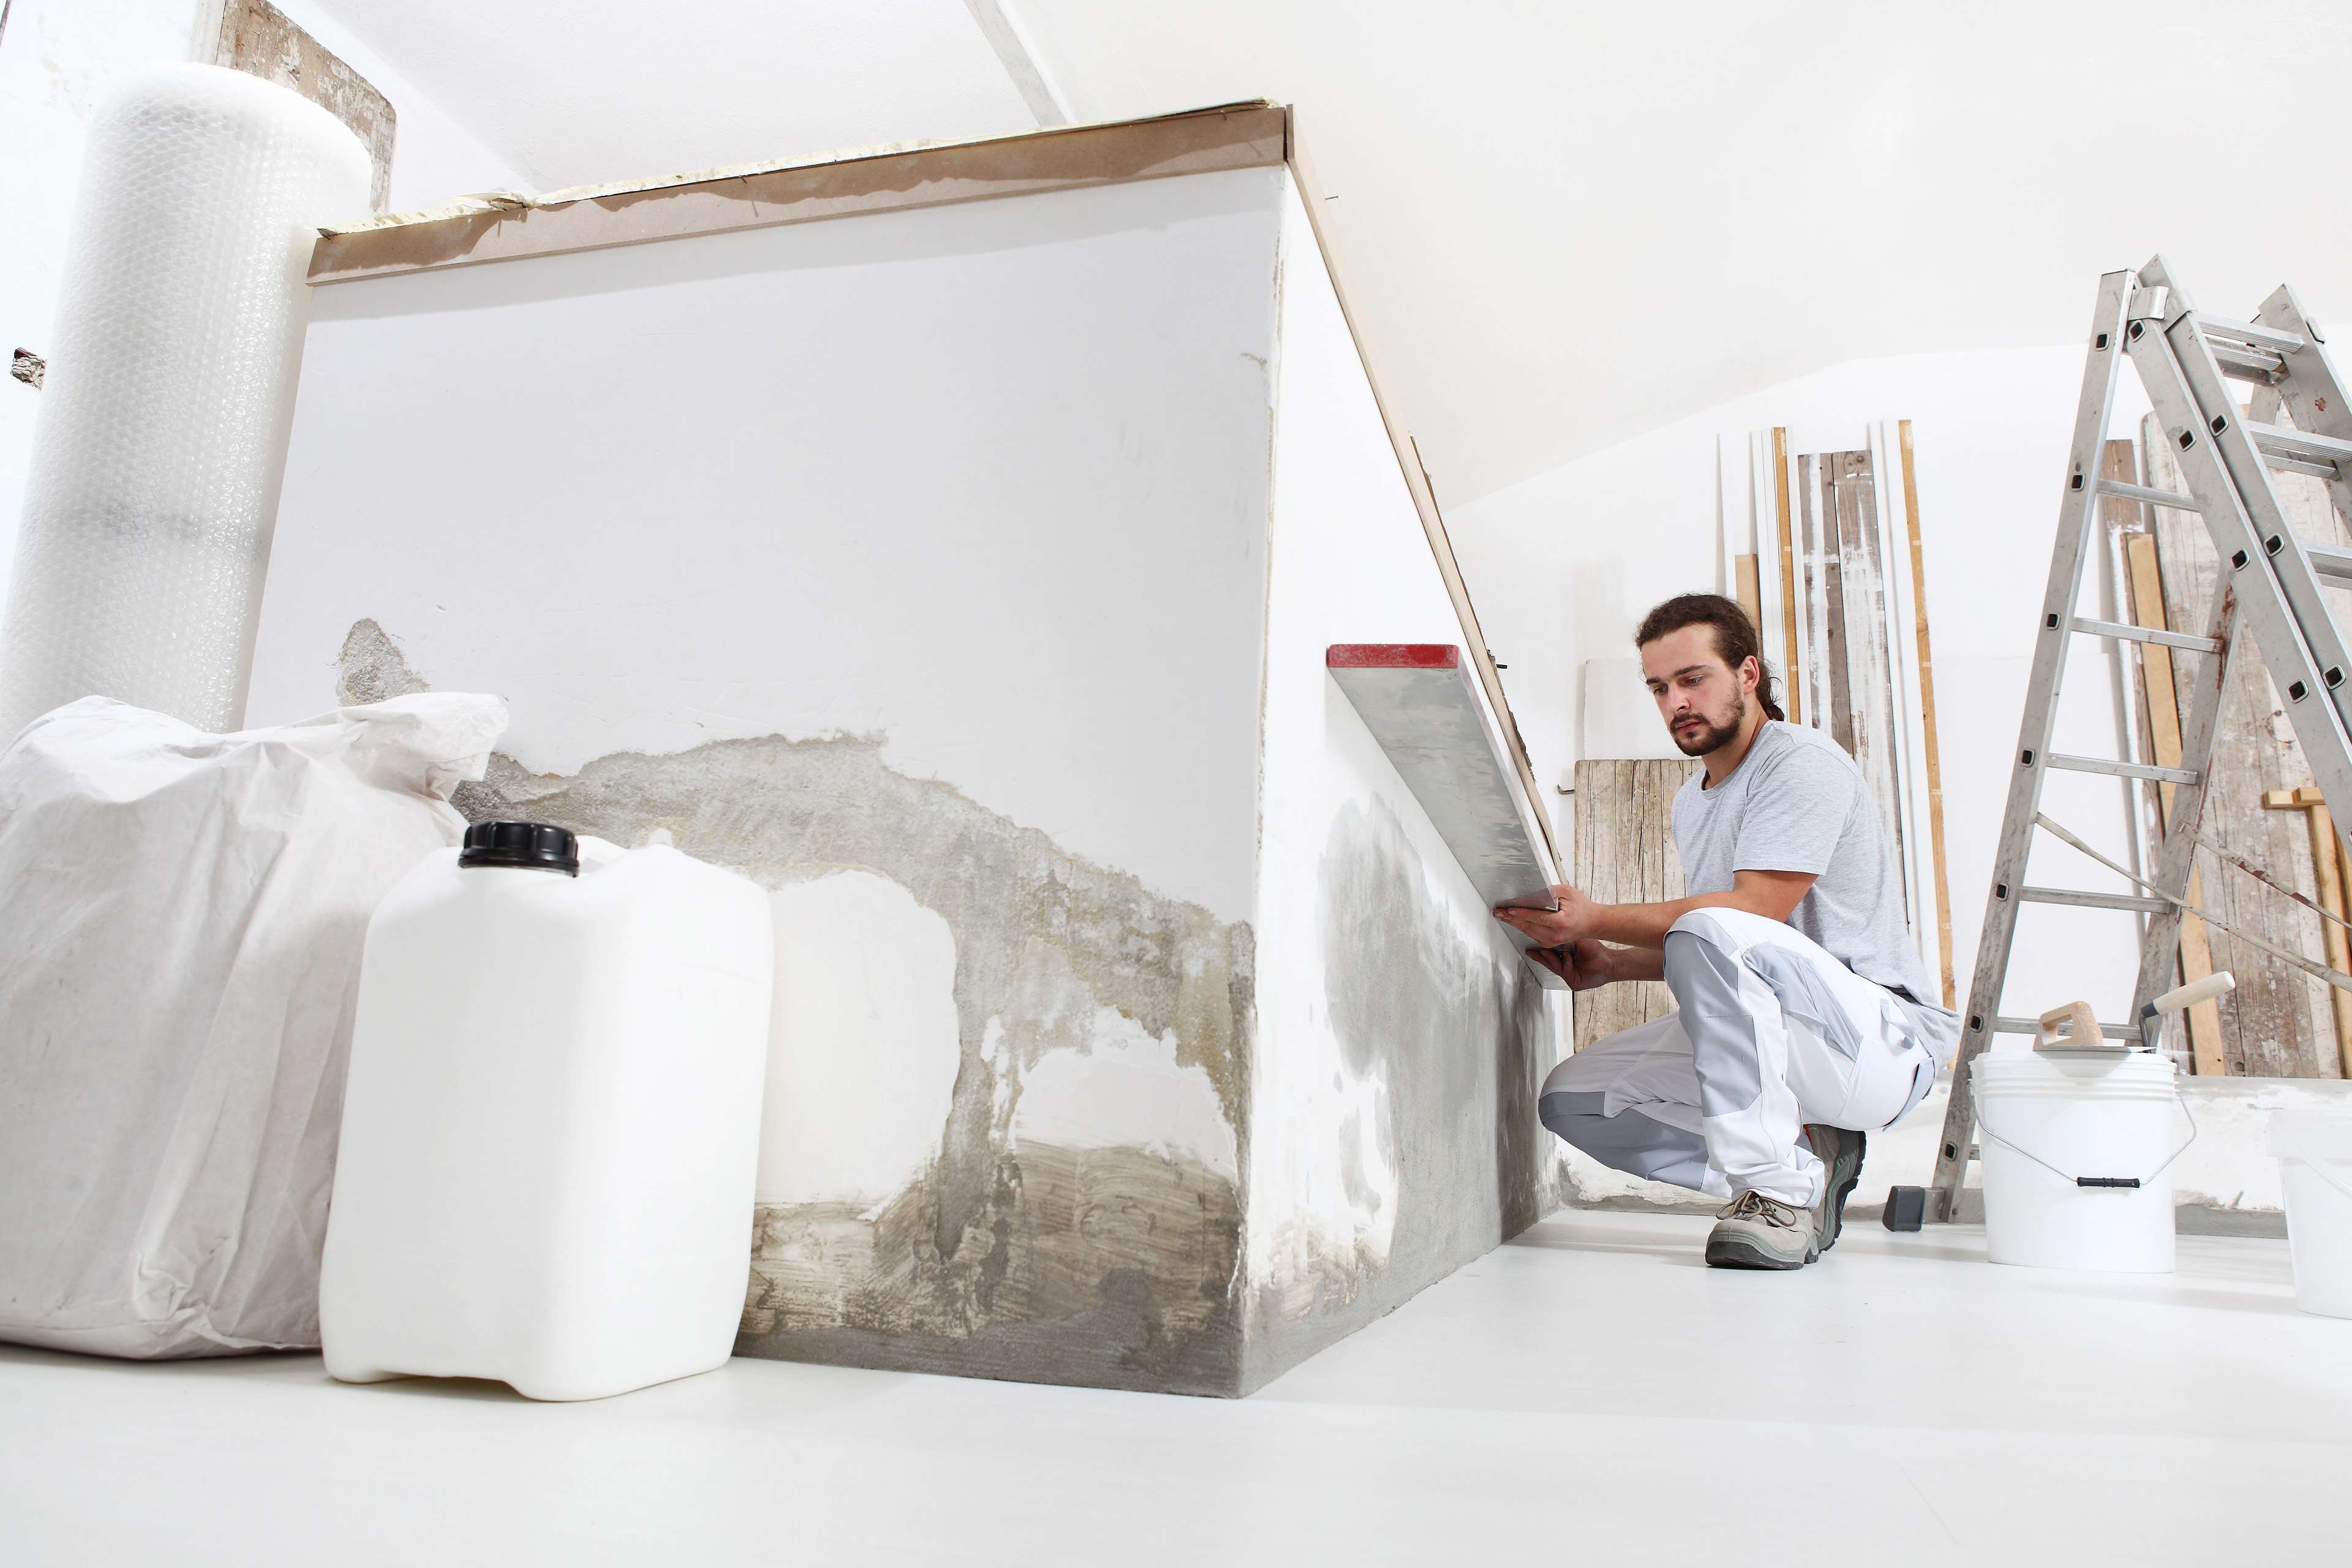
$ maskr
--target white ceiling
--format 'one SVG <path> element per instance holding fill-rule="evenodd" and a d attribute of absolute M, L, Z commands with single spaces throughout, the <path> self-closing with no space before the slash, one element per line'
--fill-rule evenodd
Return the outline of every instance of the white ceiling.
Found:
<path fill-rule="evenodd" d="M 658 6 L 600 0 L 317 0 L 320 7 L 360 37 L 540 192 L 575 184 L 651 177 L 791 154 L 910 139 L 955 139 L 1021 130 L 1036 122 L 961 0 L 690 0 Z"/>
<path fill-rule="evenodd" d="M 2338 0 L 2140 0 L 2131 7 L 2000 0 L 1951 7 L 1821 0 L 1801 7 L 1704 0 L 1671 6 L 1493 0 L 1441 6 L 1389 0 L 1003 0 L 1080 119 L 1153 112 L 1263 94 L 1297 104 L 1393 376 L 1445 502 L 1457 504 L 1710 405 L 1853 357 L 2065 342 L 2080 333 L 2098 274 L 2163 250 L 2208 306 L 2244 312 L 2282 279 L 2294 279 L 2320 320 L 2352 320 L 2352 215 L 2330 163 L 2344 146 L 2340 100 L 2352 71 L 2352 9 Z M 659 9 L 576 0 L 320 0 L 496 153 L 548 188 L 866 142 L 1013 131 L 1032 121 L 961 0 L 702 0 Z"/>

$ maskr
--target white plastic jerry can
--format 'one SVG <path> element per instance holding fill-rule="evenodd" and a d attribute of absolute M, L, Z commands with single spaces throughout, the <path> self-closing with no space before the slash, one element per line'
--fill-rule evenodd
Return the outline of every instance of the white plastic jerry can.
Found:
<path fill-rule="evenodd" d="M 542 824 L 476 823 L 460 847 L 434 853 L 385 897 L 368 926 L 320 1282 L 320 1320 L 327 1371 L 347 1383 L 417 1375 L 500 1379 L 533 1399 L 604 1397 L 718 1367 L 730 1356 L 746 1291 L 773 963 L 769 900 L 754 883 L 663 846 L 629 850 Z"/>

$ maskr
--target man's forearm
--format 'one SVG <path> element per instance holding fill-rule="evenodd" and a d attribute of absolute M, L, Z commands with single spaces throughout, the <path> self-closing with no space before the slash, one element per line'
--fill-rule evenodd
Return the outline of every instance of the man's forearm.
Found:
<path fill-rule="evenodd" d="M 1731 892 L 1698 895 L 1675 900 L 1595 906 L 1589 934 L 1604 942 L 1637 949 L 1662 951 L 1665 935 L 1679 918 L 1694 910 L 1710 908 L 1730 908 L 1760 914 L 1775 920 L 1785 920 L 1787 911 L 1775 906 L 1778 899 L 1736 889 Z M 1643 975 L 1640 978 L 1663 978 L 1659 975 Z"/>
<path fill-rule="evenodd" d="M 1663 981 L 1664 977 L 1663 948 L 1622 947 L 1612 950 L 1609 979 L 1613 982 Z"/>
<path fill-rule="evenodd" d="M 1538 947 L 1554 948 L 1585 940 L 1650 951 L 1663 950 L 1664 939 L 1676 921 L 1691 911 L 1711 908 L 1735 909 L 1785 922 L 1816 879 L 1813 873 L 1738 870 L 1732 889 L 1655 903 L 1601 904 L 1566 884 L 1551 888 L 1558 908 L 1547 910 L 1507 906 L 1496 909 L 1495 916 L 1531 939 Z"/>

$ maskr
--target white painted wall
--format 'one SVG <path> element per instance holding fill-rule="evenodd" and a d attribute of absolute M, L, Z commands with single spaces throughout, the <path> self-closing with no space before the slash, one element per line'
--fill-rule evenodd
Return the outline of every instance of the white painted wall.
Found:
<path fill-rule="evenodd" d="M 1539 775 L 1549 788 L 1571 784 L 1582 715 L 1580 680 L 1585 660 L 1626 658 L 1639 616 L 1652 605 L 1680 591 L 1720 590 L 1717 438 L 1785 425 L 1795 450 L 1859 450 L 1870 419 L 1913 420 L 1934 667 L 1958 990 L 1967 990 L 2000 819 L 2084 363 L 2080 348 L 2065 347 L 1855 361 L 1702 412 L 1453 511 L 1449 519 L 1458 554 Z M 2127 917 L 2034 906 L 2022 913 L 2008 1011 L 2037 1010 L 2082 994 L 2122 1008 L 2137 971 L 2136 940 Z M 2111 667 L 2103 645 L 2080 638 L 2068 675 L 2063 748 L 2094 755 L 2117 755 Z M 2045 810 L 2114 858 L 2128 863 L 2121 786 L 2085 775 L 2053 775 L 2045 785 Z M 2122 882 L 2052 840 L 2036 849 L 2035 880 L 2122 890 Z M 2134 436 L 2147 400 L 2126 368 L 2111 434 Z M 1571 826 L 1570 797 L 1549 797 L 1564 843 Z"/>
<path fill-rule="evenodd" d="M 1259 1043 L 1255 1059 L 1248 1242 L 1251 1279 L 1282 1287 L 1281 1315 L 1342 1314 L 1397 1257 L 1402 1224 L 1423 1268 L 1431 1252 L 1473 1257 L 1498 1239 L 1499 1210 L 1492 1202 L 1497 1098 L 1492 1009 L 1534 983 L 1461 869 L 1324 666 L 1328 645 L 1344 642 L 1460 643 L 1463 638 L 1296 192 L 1286 192 L 1282 243 L 1282 329 L 1276 365 L 1276 460 L 1266 636 L 1263 831 L 1257 897 Z M 1377 978 L 1341 969 L 1328 900 L 1338 821 L 1348 813 L 1392 814 L 1410 847 L 1407 882 L 1418 905 L 1367 911 L 1412 944 L 1423 918 L 1430 949 L 1462 955 L 1464 991 L 1384 1019 L 1378 1042 L 1343 1039 L 1333 993 Z M 1441 1218 L 1416 1210 L 1404 1169 L 1467 1137 L 1485 1163 L 1479 1182 L 1463 1181 Z M 1554 1061 L 1561 1052 L 1567 1008 L 1553 1000 L 1545 1012 Z"/>
<path fill-rule="evenodd" d="M 938 1156 L 960 1061 L 953 934 L 946 921 L 886 876 L 846 869 L 772 891 L 776 966 L 765 1108 L 755 1197 L 760 1204 L 886 1200 L 913 1184 Z"/>
<path fill-rule="evenodd" d="M 85 127 L 94 104 L 116 76 L 133 66 L 191 58 L 196 0 L 13 0 L 0 45 L 0 353 L 22 347 L 45 354 L 58 284 L 58 272 L 79 172 Z M 393 103 L 399 121 L 390 196 L 394 208 L 429 205 L 451 194 L 513 185 L 518 177 L 388 64 L 308 0 L 282 0 L 279 8 L 375 85 Z M 41 394 L 12 379 L 0 378 L 0 602 L 4 604 L 22 490 Z"/>
<path fill-rule="evenodd" d="M 921 210 L 334 286 L 318 290 L 257 653 L 249 722 L 314 712 L 332 702 L 332 660 L 354 621 L 376 618 L 428 681 L 502 693 L 516 716 L 505 749 L 531 770 L 564 773 L 611 752 L 676 753 L 719 738 L 886 735 L 891 767 L 943 782 L 1077 854 L 1234 921 L 1251 914 L 1272 282 L 1279 171 L 1256 170 Z"/>

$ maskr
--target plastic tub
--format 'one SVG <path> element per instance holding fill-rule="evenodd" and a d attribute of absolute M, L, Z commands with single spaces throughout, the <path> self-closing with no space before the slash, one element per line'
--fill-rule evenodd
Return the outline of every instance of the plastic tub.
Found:
<path fill-rule="evenodd" d="M 2076 1057 L 2011 1051 L 1979 1055 L 1969 1066 L 1969 1080 L 1979 1127 L 1989 1253 L 1994 1264 L 2160 1274 L 2175 1268 L 2174 1192 L 2170 1165 L 2194 1135 L 2179 1102 L 2173 1065 L 2147 1052 Z"/>
<path fill-rule="evenodd" d="M 2280 1161 L 2297 1303 L 2307 1313 L 2352 1319 L 2352 1111 L 2284 1110 L 2270 1118 L 2270 1152 Z"/>
<path fill-rule="evenodd" d="M 366 938 L 320 1286 L 320 1319 L 327 1372 L 348 1383 L 413 1374 L 499 1379 L 534 1399 L 598 1398 L 715 1368 L 730 1355 L 746 1291 L 773 960 L 768 897 L 753 883 L 664 847 L 628 851 L 583 837 L 576 877 L 549 852 L 572 837 L 510 843 L 502 863 L 461 865 L 458 848 L 429 856 L 375 910 Z M 490 824 L 468 832 L 467 856 Z"/>

